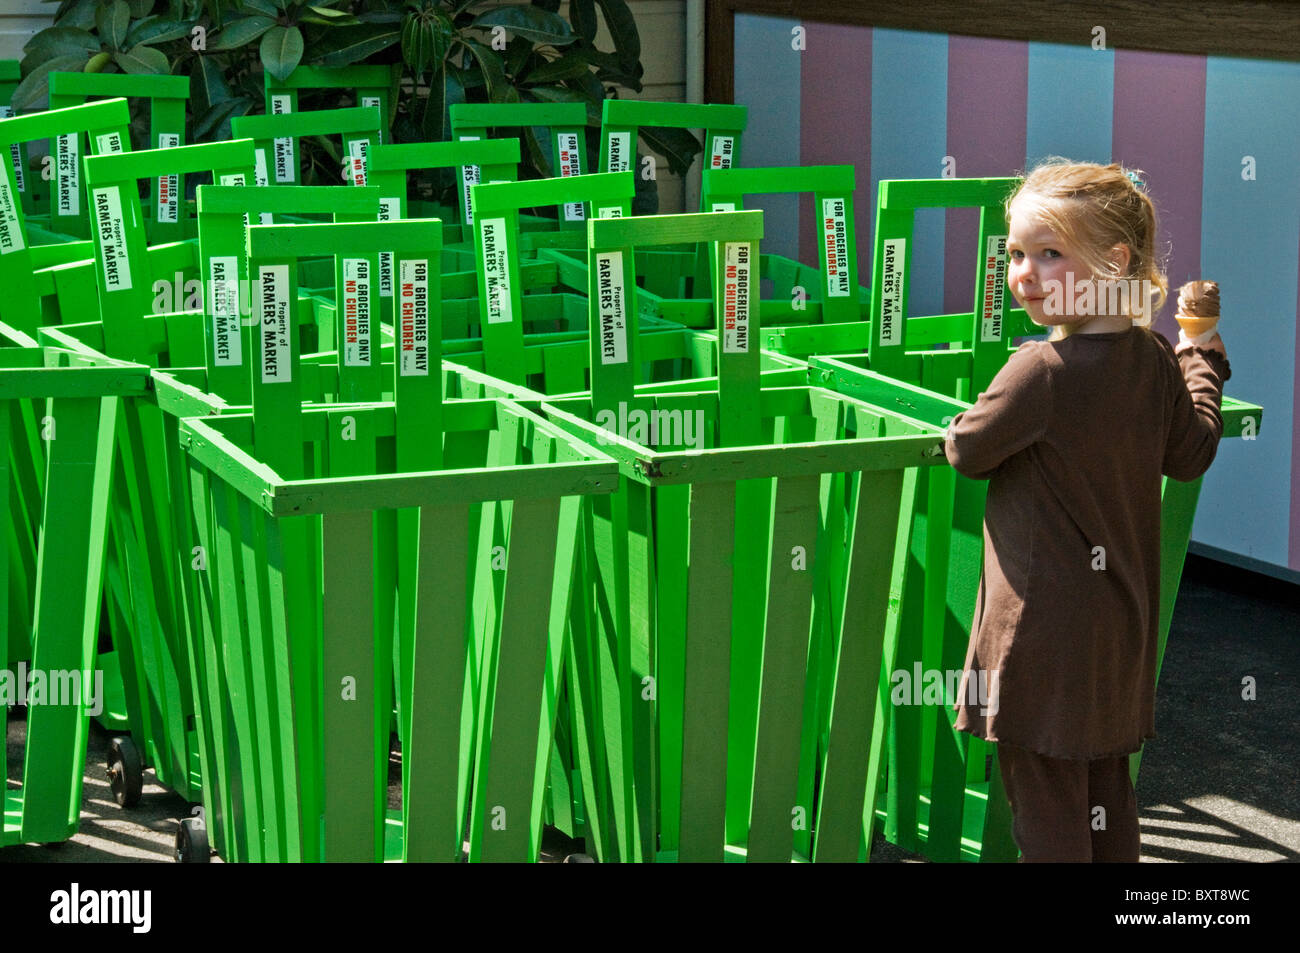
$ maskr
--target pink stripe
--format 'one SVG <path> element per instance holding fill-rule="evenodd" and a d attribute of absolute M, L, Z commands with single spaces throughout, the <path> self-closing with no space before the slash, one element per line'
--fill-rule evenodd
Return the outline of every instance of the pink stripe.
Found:
<path fill-rule="evenodd" d="M 806 23 L 806 49 L 801 60 L 800 157 L 801 165 L 852 164 L 856 166 L 855 220 L 859 268 L 859 284 L 866 285 L 870 279 L 872 235 L 869 230 L 875 196 L 870 195 L 871 63 L 871 28 L 812 23 Z M 818 253 L 815 212 L 811 197 L 801 197 L 799 207 L 799 245 L 801 261 L 816 264 Z"/>
<path fill-rule="evenodd" d="M 1291 471 L 1291 487 L 1289 567 L 1300 571 L 1300 286 L 1298 286 L 1297 303 L 1297 328 L 1293 384 L 1294 389 L 1293 404 L 1293 433 Z"/>
<path fill-rule="evenodd" d="M 1028 44 L 1020 41 L 974 38 L 953 35 L 949 39 L 948 51 L 947 150 L 955 161 L 955 175 L 960 178 L 1008 176 L 1023 170 L 1026 152 Z M 976 269 L 980 254 L 975 246 L 978 235 L 978 211 L 954 210 L 946 214 L 944 281 L 944 306 L 947 314 L 967 311 L 973 307 Z M 936 157 L 935 176 L 940 175 L 942 157 Z"/>
<path fill-rule="evenodd" d="M 1155 327 L 1173 342 L 1177 340 L 1178 328 L 1173 316 L 1177 288 L 1186 281 L 1200 278 L 1206 58 L 1202 56 L 1117 50 L 1115 54 L 1114 104 L 1112 158 L 1126 167 L 1141 169 L 1159 216 L 1158 252 L 1169 252 L 1167 267 L 1171 297 L 1158 316 Z"/>

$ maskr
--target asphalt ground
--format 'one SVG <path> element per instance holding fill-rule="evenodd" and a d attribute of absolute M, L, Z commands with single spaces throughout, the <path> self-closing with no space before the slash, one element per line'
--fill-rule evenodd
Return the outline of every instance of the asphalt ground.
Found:
<path fill-rule="evenodd" d="M 1145 748 L 1137 792 L 1142 833 L 1142 861 L 1151 863 L 1218 862 L 1296 862 L 1300 857 L 1300 714 L 1294 701 L 1300 696 L 1300 586 L 1189 555 L 1178 597 L 1157 694 L 1156 719 L 1158 736 Z M 146 772 L 144 795 L 137 809 L 123 812 L 113 801 L 105 769 L 108 736 L 95 726 L 89 739 L 79 834 L 60 847 L 29 845 L 0 849 L 0 863 L 129 862 L 171 862 L 177 819 L 189 815 L 192 806 L 157 784 L 151 772 Z M 20 773 L 24 723 L 14 718 L 7 739 L 9 784 L 14 786 Z M 877 863 L 924 862 L 876 836 L 870 860 Z M 544 843 L 543 860 L 556 862 L 582 847 L 550 831 Z M 400 768 L 395 758 L 390 775 L 390 804 L 396 807 L 400 793 Z"/>

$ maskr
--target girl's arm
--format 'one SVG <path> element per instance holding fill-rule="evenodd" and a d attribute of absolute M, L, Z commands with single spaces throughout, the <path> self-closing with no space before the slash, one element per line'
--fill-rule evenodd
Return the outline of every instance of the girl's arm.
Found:
<path fill-rule="evenodd" d="M 1216 337 L 1206 346 L 1181 345 L 1175 350 L 1183 381 L 1174 381 L 1170 428 L 1161 473 L 1186 483 L 1206 473 L 1216 455 L 1223 428 L 1221 405 L 1223 383 L 1231 377 L 1231 371 L 1220 338 Z"/>
<path fill-rule="evenodd" d="M 1028 342 L 1015 351 L 971 409 L 956 416 L 949 427 L 945 443 L 946 456 L 954 469 L 972 479 L 988 479 L 1006 459 L 1042 438 L 1046 432 L 1052 409 L 1052 396 L 1048 366 L 1040 355 L 1041 342 Z"/>

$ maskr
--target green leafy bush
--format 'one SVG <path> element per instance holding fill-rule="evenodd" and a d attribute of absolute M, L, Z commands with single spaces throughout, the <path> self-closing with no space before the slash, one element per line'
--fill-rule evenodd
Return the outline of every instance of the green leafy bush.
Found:
<path fill-rule="evenodd" d="M 560 0 L 507 4 L 436 0 L 59 0 L 54 25 L 36 34 L 24 49 L 23 79 L 12 99 L 15 110 L 44 107 L 51 70 L 190 75 L 191 83 L 188 142 L 228 139 L 231 118 L 263 110 L 264 71 L 282 80 L 300 65 L 342 66 L 359 63 L 404 64 L 392 125 L 396 141 L 436 141 L 450 138 L 449 106 L 466 102 L 581 102 L 587 105 L 589 125 L 598 127 L 602 100 L 621 89 L 641 91 L 640 39 L 626 0 L 571 0 L 568 21 L 559 14 Z M 685 131 L 648 129 L 645 137 L 678 174 L 684 174 L 701 145 Z M 531 130 L 524 130 L 524 176 L 551 176 L 549 152 Z M 306 143 L 307 182 L 336 177 L 338 166 L 318 144 Z M 352 104 L 350 93 L 315 89 L 300 94 L 300 109 L 320 109 Z M 613 41 L 613 50 L 600 50 L 595 43 L 600 19 Z M 595 132 L 589 138 L 589 154 L 595 157 Z"/>

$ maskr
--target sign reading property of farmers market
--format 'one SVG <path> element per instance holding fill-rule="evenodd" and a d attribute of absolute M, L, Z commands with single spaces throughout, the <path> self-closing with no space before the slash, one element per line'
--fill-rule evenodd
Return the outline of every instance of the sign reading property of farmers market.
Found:
<path fill-rule="evenodd" d="M 259 266 L 257 290 L 259 297 L 261 355 L 262 359 L 261 376 L 262 383 L 288 383 L 292 381 L 291 351 L 290 335 L 291 331 L 291 315 L 288 291 L 289 278 L 287 265 Z"/>
<path fill-rule="evenodd" d="M 93 189 L 93 200 L 97 234 L 101 255 L 106 291 L 114 292 L 132 289 L 132 280 L 126 245 L 119 186 Z"/>
<path fill-rule="evenodd" d="M 237 366 L 241 364 L 238 262 L 236 256 L 213 256 L 209 263 L 209 310 L 212 317 L 213 333 L 213 358 L 215 366 Z"/>
<path fill-rule="evenodd" d="M 626 293 L 623 270 L 623 253 L 619 251 L 596 254 L 597 289 L 601 354 L 602 365 L 627 363 Z"/>
<path fill-rule="evenodd" d="M 488 324 L 509 323 L 513 320 L 509 271 L 509 260 L 505 218 L 494 218 L 482 220 L 482 249 Z"/>

